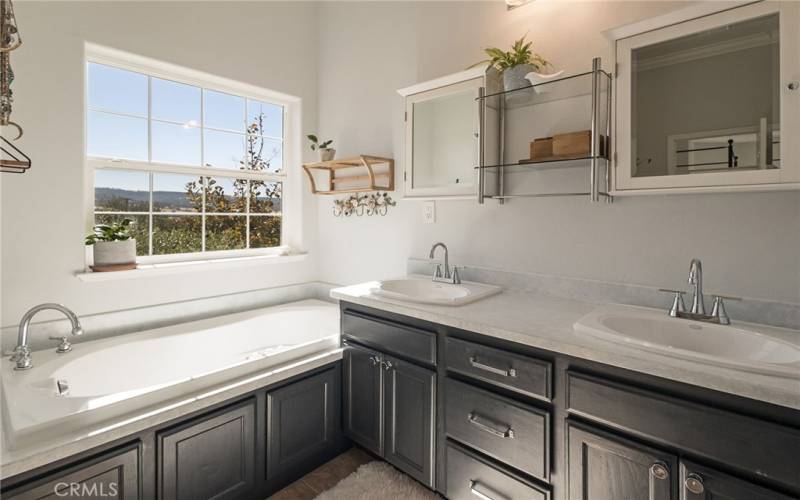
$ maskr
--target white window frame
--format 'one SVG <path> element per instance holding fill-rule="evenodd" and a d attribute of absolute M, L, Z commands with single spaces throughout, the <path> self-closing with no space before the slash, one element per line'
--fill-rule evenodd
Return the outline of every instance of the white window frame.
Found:
<path fill-rule="evenodd" d="M 278 173 L 254 172 L 198 166 L 189 166 L 164 163 L 90 157 L 88 153 L 88 136 L 86 123 L 88 119 L 88 81 L 84 82 L 84 100 L 83 104 L 84 120 L 85 196 L 86 232 L 90 232 L 94 224 L 94 172 L 99 169 L 127 170 L 145 172 L 178 174 L 282 182 L 281 211 L 281 246 L 268 248 L 209 251 L 176 254 L 137 256 L 137 262 L 143 264 L 201 261 L 251 256 L 280 255 L 302 252 L 302 180 L 298 169 L 290 168 L 301 159 L 301 98 L 176 65 L 98 45 L 87 43 L 85 47 L 84 78 L 88 75 L 86 69 L 90 63 L 97 63 L 143 74 L 147 76 L 173 81 L 205 89 L 278 105 L 283 107 L 283 170 Z M 149 132 L 151 125 L 148 115 L 148 159 L 152 145 Z M 152 206 L 150 212 L 143 212 L 135 215 L 152 215 Z M 184 215 L 196 217 L 216 214 L 210 213 L 203 215 Z M 87 265 L 89 260 L 89 255 L 87 250 Z"/>

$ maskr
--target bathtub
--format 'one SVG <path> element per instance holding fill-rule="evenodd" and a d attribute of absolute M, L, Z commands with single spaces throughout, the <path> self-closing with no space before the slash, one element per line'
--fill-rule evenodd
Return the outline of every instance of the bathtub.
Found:
<path fill-rule="evenodd" d="M 5 436 L 12 446 L 21 446 L 34 434 L 38 441 L 48 434 L 58 435 L 171 401 L 178 401 L 200 391 L 223 386 L 229 382 L 319 353 L 339 348 L 339 316 L 337 305 L 317 300 L 304 300 L 293 303 L 195 321 L 78 344 L 69 353 L 57 354 L 54 348 L 33 352 L 33 369 L 17 372 L 6 358 L 2 364 L 3 411 Z"/>

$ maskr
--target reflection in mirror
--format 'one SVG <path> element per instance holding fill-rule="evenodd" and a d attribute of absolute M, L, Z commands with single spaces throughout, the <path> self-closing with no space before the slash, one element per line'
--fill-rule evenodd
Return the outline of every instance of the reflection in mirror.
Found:
<path fill-rule="evenodd" d="M 633 72 L 632 89 L 632 152 L 635 159 L 633 176 L 679 175 L 740 170 L 776 168 L 780 167 L 779 92 L 779 17 L 775 14 L 738 23 L 635 49 L 632 55 Z"/>
<path fill-rule="evenodd" d="M 475 93 L 470 89 L 414 103 L 413 108 L 413 175 L 412 182 L 414 188 L 429 188 L 456 185 L 471 185 L 473 181 L 477 146 L 475 139 L 476 130 Z"/>

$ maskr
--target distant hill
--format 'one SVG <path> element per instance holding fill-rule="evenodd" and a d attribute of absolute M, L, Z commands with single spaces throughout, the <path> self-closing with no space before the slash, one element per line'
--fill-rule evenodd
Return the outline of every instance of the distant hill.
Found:
<path fill-rule="evenodd" d="M 137 211 L 142 209 L 149 201 L 149 192 L 145 191 L 103 187 L 97 187 L 95 190 L 95 205 L 98 207 L 104 207 L 113 206 L 115 210 L 123 211 L 118 208 L 124 206 L 135 207 L 140 207 Z M 171 211 L 186 211 L 194 208 L 193 204 L 189 201 L 185 192 L 165 191 L 153 191 L 154 206 L 161 208 L 167 208 Z M 273 199 L 273 205 L 276 212 L 281 210 L 281 199 Z"/>

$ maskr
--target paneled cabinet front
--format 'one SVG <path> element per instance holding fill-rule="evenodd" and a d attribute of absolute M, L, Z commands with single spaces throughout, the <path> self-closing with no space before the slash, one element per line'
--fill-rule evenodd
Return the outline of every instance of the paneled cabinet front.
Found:
<path fill-rule="evenodd" d="M 335 453 L 338 448 L 341 424 L 341 399 L 339 379 L 341 371 L 336 367 L 267 393 L 267 479 L 272 480 L 292 477 L 295 470 L 311 470 L 321 461 Z"/>
<path fill-rule="evenodd" d="M 251 399 L 230 408 L 224 409 L 181 425 L 176 428 L 159 434 L 157 439 L 159 471 L 158 484 L 159 498 L 173 500 L 222 499 L 248 498 L 254 491 L 256 485 L 255 456 L 255 401 Z"/>
<path fill-rule="evenodd" d="M 379 352 L 348 343 L 344 353 L 345 383 L 345 432 L 352 440 L 385 459 L 425 485 L 434 487 L 434 443 L 436 387 L 436 372 Z"/>
<path fill-rule="evenodd" d="M 3 498 L 11 500 L 27 500 L 91 498 L 105 498 L 123 500 L 135 500 L 140 498 L 140 481 L 139 446 L 134 446 L 82 463 L 63 472 L 50 475 L 42 481 L 3 494 Z"/>
<path fill-rule="evenodd" d="M 597 431 L 569 423 L 567 427 L 568 455 L 568 487 L 570 500 L 619 500 L 623 499 L 638 500 L 669 500 L 677 498 L 673 489 L 673 475 L 677 473 L 677 458 L 670 454 L 663 452 Z"/>

